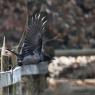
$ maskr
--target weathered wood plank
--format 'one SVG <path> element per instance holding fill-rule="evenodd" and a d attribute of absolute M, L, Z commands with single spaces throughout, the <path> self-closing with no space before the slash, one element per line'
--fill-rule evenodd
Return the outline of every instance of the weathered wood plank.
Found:
<path fill-rule="evenodd" d="M 40 62 L 39 64 L 25 65 L 24 65 L 21 67 L 22 71 L 21 70 L 22 74 L 23 75 L 29 75 L 42 74 L 46 74 L 48 71 L 48 62 Z"/>
<path fill-rule="evenodd" d="M 3 87 L 8 86 L 12 84 L 14 84 L 20 81 L 21 81 L 21 68 L 20 67 L 16 67 L 16 70 L 15 68 L 12 72 L 12 70 L 4 72 L 0 72 L 0 87 Z"/>
<path fill-rule="evenodd" d="M 73 56 L 86 55 L 84 56 L 89 55 L 95 55 L 95 49 L 71 49 L 67 50 L 65 49 L 61 49 L 59 50 L 55 50 L 55 55 L 58 56 Z"/>
<path fill-rule="evenodd" d="M 20 81 L 21 81 L 21 76 L 28 75 L 36 75 L 40 74 L 44 75 L 45 74 L 48 72 L 48 63 L 46 62 L 42 62 L 38 64 L 29 65 L 25 65 L 21 67 L 17 67 L 12 71 L 13 70 L 2 72 L 0 72 L 0 88 L 3 87 L 14 84 Z"/>

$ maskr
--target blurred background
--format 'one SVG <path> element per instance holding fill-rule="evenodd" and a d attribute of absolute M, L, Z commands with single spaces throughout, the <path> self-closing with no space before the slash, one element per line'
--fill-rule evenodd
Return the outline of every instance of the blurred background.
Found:
<path fill-rule="evenodd" d="M 7 45 L 17 45 L 20 39 L 23 32 L 24 30 L 25 32 L 25 26 L 27 15 L 31 15 L 34 13 L 39 12 L 43 12 L 45 16 L 46 15 L 47 15 L 48 23 L 46 34 L 46 36 L 50 39 L 56 37 L 56 40 L 52 41 L 46 44 L 53 46 L 55 48 L 68 49 L 77 48 L 75 49 L 90 48 L 95 48 L 95 0 L 0 0 L 0 45 L 2 45 L 2 41 L 5 34 L 6 37 Z M 27 10 L 28 8 L 28 12 Z"/>
<path fill-rule="evenodd" d="M 46 43 L 46 45 L 51 46 L 56 50 L 59 49 L 63 51 L 64 54 L 65 49 L 85 49 L 83 50 L 95 48 L 95 0 L 0 0 L 0 48 L 2 45 L 4 36 L 6 37 L 6 41 L 7 47 L 16 46 L 19 42 L 21 38 L 22 34 L 25 30 L 25 28 L 27 20 L 27 16 L 30 16 L 36 13 L 40 12 L 45 16 L 46 16 L 48 21 L 47 26 L 47 28 L 45 34 L 46 38 L 47 38 L 52 41 Z M 50 78 L 51 79 L 47 78 L 49 84 L 48 89 L 44 89 L 46 93 L 40 95 L 63 95 L 64 92 L 64 95 L 85 95 L 83 94 L 85 91 L 86 95 L 95 95 L 95 52 L 93 56 L 90 52 L 90 55 L 85 55 L 88 53 L 86 52 L 83 57 L 79 55 L 72 57 L 74 56 L 63 56 L 63 55 L 55 57 L 54 58 L 50 63 L 48 67 Z M 43 89 L 42 84 L 41 83 L 38 87 L 39 88 L 40 86 L 43 91 Z M 34 84 L 36 83 L 40 83 L 38 79 Z M 42 79 L 41 77 L 41 79 L 42 83 L 44 83 Z M 80 89 L 80 93 L 79 94 L 78 89 Z M 75 94 L 70 94 L 73 93 L 75 90 Z M 69 52 L 69 55 L 71 55 L 71 52 Z M 74 81 L 70 80 L 74 78 Z M 57 79 L 63 79 L 61 80 L 56 80 Z M 27 87 L 26 84 L 23 86 Z M 56 40 L 51 40 L 51 39 L 55 39 Z M 52 80 L 53 77 L 55 80 Z M 65 80 L 65 78 L 67 79 L 69 80 Z M 87 79 L 89 80 L 84 80 Z"/>

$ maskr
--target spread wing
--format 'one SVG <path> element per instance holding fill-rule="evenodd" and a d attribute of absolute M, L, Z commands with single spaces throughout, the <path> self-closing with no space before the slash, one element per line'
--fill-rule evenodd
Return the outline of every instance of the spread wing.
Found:
<path fill-rule="evenodd" d="M 45 31 L 46 23 L 48 21 L 46 21 L 44 16 L 43 18 L 39 15 L 41 14 L 37 15 L 36 15 L 32 17 L 31 17 L 28 23 L 27 31 L 26 32 L 26 36 L 24 42 L 25 43 L 29 45 L 27 46 L 32 46 L 35 45 L 33 46 L 38 45 L 39 42 L 38 42 L 41 37 L 42 40 L 42 35 Z"/>
<path fill-rule="evenodd" d="M 44 42 L 43 44 L 44 40 L 43 42 L 43 35 L 45 31 L 46 25 L 47 22 L 46 17 L 41 17 L 41 15 L 39 14 L 37 14 L 33 16 L 29 19 L 28 18 L 28 23 L 27 28 L 24 34 L 23 38 L 22 42 L 23 40 L 22 45 L 22 47 L 20 51 L 22 56 L 24 57 L 28 55 L 34 55 L 32 54 L 36 51 L 40 53 L 41 51 L 42 53 L 43 48 L 42 50 L 43 46 Z"/>

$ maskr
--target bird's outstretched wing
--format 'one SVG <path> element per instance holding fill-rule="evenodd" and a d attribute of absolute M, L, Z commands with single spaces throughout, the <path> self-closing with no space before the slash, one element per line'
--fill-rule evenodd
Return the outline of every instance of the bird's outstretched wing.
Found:
<path fill-rule="evenodd" d="M 43 34 L 45 31 L 45 29 L 47 21 L 45 17 L 41 17 L 41 15 L 39 14 L 37 14 L 33 16 L 29 19 L 27 29 L 26 31 L 24 40 L 22 50 L 23 55 L 32 54 L 34 50 L 38 48 L 42 48 L 42 44 Z"/>
<path fill-rule="evenodd" d="M 44 41 L 42 40 L 44 40 L 43 37 L 44 39 L 43 35 L 45 32 L 46 24 L 47 22 L 46 17 L 42 17 L 41 14 L 37 14 L 33 16 L 29 19 L 28 18 L 28 23 L 27 28 L 24 34 L 23 39 L 22 47 L 20 53 L 20 61 L 24 62 L 22 63 L 28 63 L 26 62 L 31 63 L 37 63 L 41 61 L 47 60 L 49 56 L 44 53 L 43 50 Z M 31 60 L 30 61 L 30 62 L 27 61 Z"/>

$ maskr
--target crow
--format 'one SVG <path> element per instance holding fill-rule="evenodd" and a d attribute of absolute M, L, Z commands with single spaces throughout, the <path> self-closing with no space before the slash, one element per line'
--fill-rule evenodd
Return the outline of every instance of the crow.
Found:
<path fill-rule="evenodd" d="M 49 61 L 51 58 L 51 56 L 45 52 L 44 47 L 45 43 L 45 39 L 44 34 L 46 30 L 47 22 L 47 20 L 45 16 L 44 17 L 40 15 L 42 14 L 40 13 L 38 14 L 36 14 L 30 17 L 30 19 L 28 19 L 28 22 L 26 30 L 23 34 L 22 46 L 21 44 L 20 48 L 21 47 L 18 54 L 14 53 L 17 55 L 18 64 L 19 66 L 27 64 L 31 64 L 38 63 L 44 61 Z"/>

